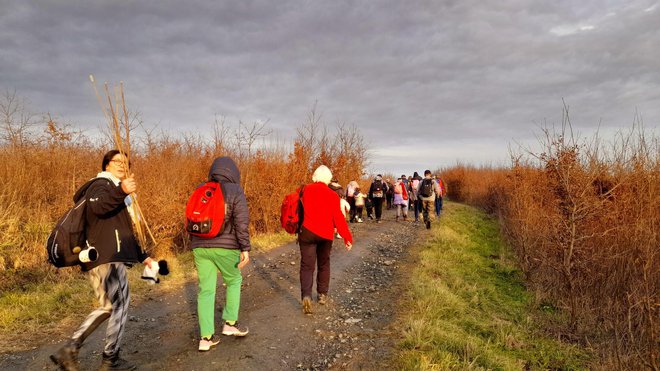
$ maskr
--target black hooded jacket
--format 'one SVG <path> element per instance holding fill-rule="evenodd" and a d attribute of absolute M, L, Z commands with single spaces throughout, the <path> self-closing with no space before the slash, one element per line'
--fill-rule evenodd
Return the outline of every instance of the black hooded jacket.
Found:
<path fill-rule="evenodd" d="M 201 238 L 196 236 L 192 236 L 192 248 L 214 248 L 237 249 L 241 251 L 250 251 L 251 247 L 249 233 L 249 212 L 246 198 L 243 190 L 240 185 L 240 172 L 234 161 L 228 157 L 220 157 L 214 160 L 209 173 L 209 181 L 221 182 L 226 208 L 224 226 L 224 231 L 218 236 L 214 238 Z"/>
<path fill-rule="evenodd" d="M 81 270 L 87 271 L 99 265 L 114 262 L 135 263 L 144 261 L 148 256 L 140 247 L 134 235 L 133 225 L 124 200 L 128 196 L 122 189 L 121 184 L 115 185 L 110 179 L 98 178 L 81 187 L 74 196 L 74 202 L 82 197 L 86 197 L 86 223 L 87 243 L 97 249 L 98 257 L 96 261 L 88 263 L 81 263 Z"/>

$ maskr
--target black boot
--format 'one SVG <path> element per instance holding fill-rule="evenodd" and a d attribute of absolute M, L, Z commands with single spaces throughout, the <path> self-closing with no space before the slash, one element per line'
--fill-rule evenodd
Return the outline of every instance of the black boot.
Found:
<path fill-rule="evenodd" d="M 103 358 L 102 363 L 100 369 L 101 371 L 112 370 L 132 370 L 136 369 L 136 366 L 130 362 L 124 359 L 119 357 L 119 349 L 113 356 L 109 356 L 103 353 Z"/>
<path fill-rule="evenodd" d="M 71 371 L 79 371 L 79 366 L 77 358 L 78 354 L 78 346 L 73 340 L 69 340 L 67 343 L 54 354 L 50 355 L 50 359 L 62 370 Z"/>

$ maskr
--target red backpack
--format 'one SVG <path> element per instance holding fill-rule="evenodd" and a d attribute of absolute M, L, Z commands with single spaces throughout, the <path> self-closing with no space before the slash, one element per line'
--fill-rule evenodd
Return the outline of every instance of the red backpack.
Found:
<path fill-rule="evenodd" d="M 299 189 L 285 196 L 281 206 L 281 216 L 280 218 L 281 224 L 287 233 L 291 234 L 295 234 L 299 233 L 301 228 L 304 214 L 303 212 L 302 199 L 303 190 L 304 186 L 301 186 Z"/>
<path fill-rule="evenodd" d="M 205 238 L 213 238 L 221 234 L 224 230 L 224 224 L 226 209 L 221 183 L 210 181 L 194 190 L 187 203 L 185 212 L 186 218 L 185 228 L 188 233 L 194 236 Z"/>

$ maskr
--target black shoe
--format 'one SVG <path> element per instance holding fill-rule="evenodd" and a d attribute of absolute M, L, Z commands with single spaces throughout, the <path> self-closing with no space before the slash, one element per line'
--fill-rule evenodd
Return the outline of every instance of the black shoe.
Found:
<path fill-rule="evenodd" d="M 112 356 L 108 356 L 103 352 L 103 358 L 101 366 L 99 370 L 101 371 L 112 370 L 132 370 L 136 369 L 136 365 L 135 365 L 128 361 L 124 359 L 119 357 L 119 350 Z"/>
<path fill-rule="evenodd" d="M 426 229 L 430 229 L 431 227 L 431 223 L 430 221 L 426 221 L 425 223 L 426 225 Z"/>
<path fill-rule="evenodd" d="M 50 359 L 62 370 L 73 371 L 78 371 L 79 367 L 77 359 L 78 351 L 77 347 L 71 342 L 68 342 L 54 354 L 50 355 Z"/>

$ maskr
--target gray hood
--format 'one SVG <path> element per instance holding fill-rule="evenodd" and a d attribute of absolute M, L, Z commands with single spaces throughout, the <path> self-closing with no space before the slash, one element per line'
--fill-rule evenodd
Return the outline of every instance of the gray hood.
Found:
<path fill-rule="evenodd" d="M 228 183 L 240 184 L 240 172 L 235 162 L 229 157 L 220 157 L 215 159 L 213 163 L 209 172 L 209 179 L 217 182 Z"/>

